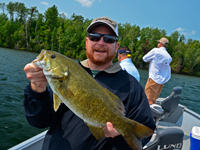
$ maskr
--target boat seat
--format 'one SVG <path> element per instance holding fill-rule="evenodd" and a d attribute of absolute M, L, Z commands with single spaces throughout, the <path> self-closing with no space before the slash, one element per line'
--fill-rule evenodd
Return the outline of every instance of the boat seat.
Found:
<path fill-rule="evenodd" d="M 153 141 L 151 141 L 144 146 L 143 149 L 144 150 L 165 150 L 163 149 L 172 150 L 180 150 L 182 149 L 184 133 L 181 129 L 177 128 L 167 128 L 162 130 L 161 130 L 157 132 L 155 137 Z"/>
<path fill-rule="evenodd" d="M 163 119 L 170 116 L 177 108 L 179 104 L 180 98 L 181 96 L 182 88 L 177 86 L 173 88 L 171 94 L 162 101 L 161 102 L 160 104 L 154 104 L 150 105 L 151 110 L 152 114 L 156 121 L 156 124 L 158 124 L 158 121 L 161 119 Z"/>

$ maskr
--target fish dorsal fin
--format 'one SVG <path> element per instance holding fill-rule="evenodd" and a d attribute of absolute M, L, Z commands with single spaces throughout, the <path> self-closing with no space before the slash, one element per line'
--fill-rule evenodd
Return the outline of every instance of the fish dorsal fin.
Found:
<path fill-rule="evenodd" d="M 110 101 L 113 103 L 113 107 L 117 109 L 117 110 L 120 114 L 125 115 L 125 109 L 124 105 L 120 99 L 114 94 L 105 88 L 105 89 L 108 93 L 110 96 L 112 100 Z"/>
<path fill-rule="evenodd" d="M 58 96 L 54 93 L 53 94 L 54 106 L 54 110 L 57 111 L 59 107 L 62 102 Z"/>

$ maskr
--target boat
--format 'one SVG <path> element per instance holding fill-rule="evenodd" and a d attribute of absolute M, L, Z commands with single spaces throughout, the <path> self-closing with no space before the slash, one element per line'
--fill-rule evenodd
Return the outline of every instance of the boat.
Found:
<path fill-rule="evenodd" d="M 150 105 L 151 110 L 157 126 L 155 132 L 152 136 L 151 140 L 142 148 L 145 150 L 195 150 L 200 149 L 200 115 L 189 109 L 185 106 L 181 105 L 179 102 L 181 97 L 181 93 L 182 91 L 181 87 L 178 86 L 173 88 L 171 93 L 170 94 L 170 95 L 165 98 L 159 98 L 156 100 L 156 104 Z M 45 131 L 7 150 L 39 150 L 42 148 L 42 144 L 46 133 L 48 131 Z M 193 128 L 195 127 L 196 129 L 196 139 L 198 143 L 196 145 L 191 142 L 193 138 L 192 136 L 191 138 Z"/>

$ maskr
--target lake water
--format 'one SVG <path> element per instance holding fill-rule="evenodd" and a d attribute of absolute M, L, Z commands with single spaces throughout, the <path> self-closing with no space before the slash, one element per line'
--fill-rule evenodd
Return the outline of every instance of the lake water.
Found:
<path fill-rule="evenodd" d="M 0 48 L 0 150 L 4 150 L 9 148 L 37 134 L 45 130 L 38 129 L 33 127 L 29 125 L 26 119 L 24 114 L 23 101 L 23 92 L 24 88 L 29 82 L 23 70 L 24 66 L 28 63 L 35 59 L 38 54 L 30 52 L 14 50 L 10 49 Z M 182 86 L 182 93 L 180 103 L 185 106 L 199 114 L 200 114 L 200 98 L 199 94 L 200 88 L 200 78 L 182 75 L 172 74 L 172 78 L 164 86 L 160 97 L 164 97 L 168 96 L 171 92 L 172 88 L 176 86 Z M 148 70 L 138 69 L 141 77 L 140 82 L 143 87 L 144 87 L 148 77 Z"/>

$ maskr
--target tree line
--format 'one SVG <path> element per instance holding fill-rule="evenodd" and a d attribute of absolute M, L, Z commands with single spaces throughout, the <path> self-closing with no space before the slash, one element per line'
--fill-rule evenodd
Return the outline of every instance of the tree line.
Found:
<path fill-rule="evenodd" d="M 84 18 L 83 16 L 74 14 L 68 19 L 64 14 L 59 14 L 56 6 L 54 5 L 46 10 L 44 14 L 38 12 L 37 7 L 27 8 L 24 3 L 18 2 L 10 2 L 6 5 L 5 3 L 0 3 L 0 9 L 2 10 L 0 14 L 0 47 L 2 47 L 35 52 L 39 52 L 43 49 L 52 50 L 57 51 L 71 58 L 81 59 L 82 60 L 86 58 L 85 47 L 85 38 L 87 35 L 86 30 L 87 26 L 91 23 L 92 19 Z M 157 40 L 163 37 L 169 38 L 169 45 L 167 50 L 173 59 L 171 64 L 172 72 L 176 73 L 196 76 L 200 76 L 200 42 L 197 40 L 187 39 L 177 31 L 174 32 L 168 37 L 166 30 L 155 27 L 149 27 L 141 28 L 135 24 L 136 25 L 132 25 L 128 22 L 124 24 L 119 23 L 118 25 L 119 35 L 118 40 L 122 46 L 128 46 L 132 52 L 132 62 L 139 68 L 148 68 L 148 63 L 143 62 L 142 57 L 153 48 L 157 46 Z M 117 61 L 115 57 L 115 61 Z"/>

